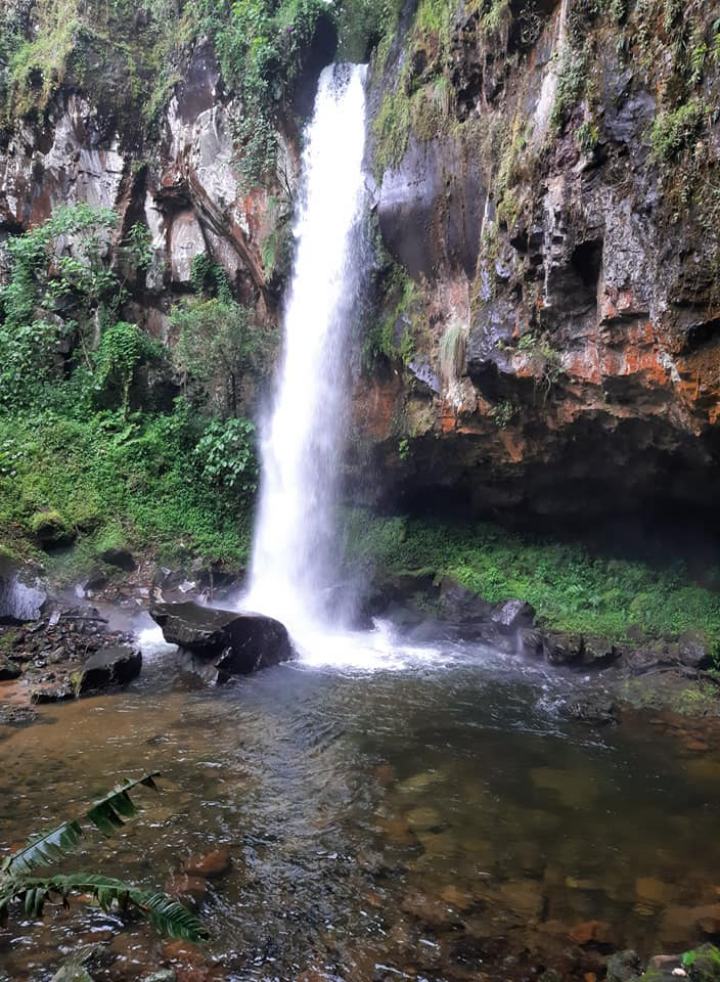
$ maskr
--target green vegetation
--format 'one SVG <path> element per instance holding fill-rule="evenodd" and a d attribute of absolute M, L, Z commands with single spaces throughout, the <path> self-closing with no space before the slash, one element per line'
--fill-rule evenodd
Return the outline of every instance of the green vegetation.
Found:
<path fill-rule="evenodd" d="M 126 123 L 137 128 L 137 117 L 148 123 L 163 104 L 177 78 L 172 66 L 186 30 L 178 29 L 180 14 L 177 0 L 142 0 L 138 3 L 121 0 L 38 0 L 28 21 L 20 4 L 9 6 L 0 16 L 0 80 L 1 116 L 8 118 L 44 108 L 62 83 L 67 81 L 93 93 L 105 107 L 114 109 Z M 36 28 L 28 32 L 27 25 L 32 22 Z"/>
<path fill-rule="evenodd" d="M 705 111 L 699 99 L 693 99 L 674 110 L 661 112 L 655 120 L 650 133 L 650 139 L 653 157 L 659 162 L 667 162 L 677 158 L 681 151 L 685 149 L 697 134 L 704 121 Z"/>
<path fill-rule="evenodd" d="M 176 347 L 166 350 L 135 325 L 116 318 L 126 291 L 104 256 L 103 239 L 115 226 L 113 213 L 81 205 L 58 210 L 47 223 L 9 241 L 12 275 L 0 294 L 0 519 L 0 538 L 15 555 L 40 558 L 69 576 L 95 563 L 105 548 L 122 545 L 178 560 L 194 555 L 237 563 L 247 556 L 252 498 L 256 477 L 253 427 L 241 414 L 245 406 L 245 388 L 263 371 L 270 349 L 267 335 L 255 329 L 248 311 L 232 299 L 225 277 L 211 262 L 200 263 L 194 271 L 196 285 L 206 293 L 187 298 L 170 318 L 178 334 Z M 41 552 L 75 541 L 76 545 L 70 557 Z"/>
<path fill-rule="evenodd" d="M 686 631 L 701 631 L 713 645 L 720 643 L 720 593 L 693 584 L 688 572 L 681 563 L 665 569 L 655 569 L 642 563 L 593 555 L 581 547 L 515 535 L 490 524 L 458 525 L 440 521 L 379 517 L 357 509 L 348 515 L 350 553 L 355 560 L 391 574 L 422 571 L 453 578 L 492 603 L 518 597 L 533 604 L 543 624 L 551 629 L 603 636 L 621 643 L 632 633 L 635 640 L 642 636 L 648 638 L 675 637 Z"/>
<path fill-rule="evenodd" d="M 386 313 L 382 319 L 374 323 L 367 332 L 363 345 L 362 360 L 366 369 L 371 369 L 378 359 L 383 358 L 407 365 L 415 353 L 415 333 L 420 315 L 418 311 L 420 298 L 417 286 L 402 267 L 394 264 L 385 280 L 384 286 L 385 294 L 381 307 Z"/>
<path fill-rule="evenodd" d="M 111 836 L 137 814 L 137 809 L 129 793 L 141 786 L 157 789 L 154 772 L 136 780 L 126 780 L 94 803 L 79 819 L 73 819 L 29 839 L 25 846 L 6 857 L 0 866 L 0 924 L 5 923 L 10 909 L 17 905 L 27 917 L 36 919 L 42 916 L 45 903 L 57 897 L 65 903 L 70 895 L 90 896 L 104 911 L 124 912 L 131 908 L 146 916 L 157 930 L 172 937 L 196 942 L 206 940 L 208 936 L 200 921 L 183 905 L 164 893 L 150 892 L 120 880 L 92 872 L 39 876 L 33 875 L 36 868 L 56 865 L 85 838 L 85 824 L 106 836 Z"/>

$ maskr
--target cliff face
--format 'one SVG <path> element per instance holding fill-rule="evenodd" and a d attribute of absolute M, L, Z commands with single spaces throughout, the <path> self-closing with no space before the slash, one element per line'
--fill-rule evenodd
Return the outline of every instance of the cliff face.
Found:
<path fill-rule="evenodd" d="M 713 508 L 718 476 L 718 399 L 720 395 L 720 323 L 717 221 L 720 216 L 718 11 L 703 3 L 483 2 L 438 26 L 424 4 L 405 21 L 385 63 L 375 62 L 373 86 L 377 218 L 386 249 L 411 278 L 399 303 L 397 291 L 386 290 L 384 346 L 358 396 L 358 415 L 391 485 L 411 502 L 460 505 L 463 511 L 545 515 L 559 523 L 656 507 Z"/>
<path fill-rule="evenodd" d="M 355 474 L 375 463 L 386 496 L 398 495 L 410 505 L 460 506 L 463 513 L 545 516 L 559 524 L 653 507 L 712 512 L 718 477 L 720 373 L 719 223 L 720 211 L 720 25 L 712 4 L 671 0 L 476 0 L 457 9 L 441 0 L 406 4 L 372 54 L 370 148 L 378 239 L 375 303 L 365 325 L 364 370 L 356 388 Z M 28 62 L 25 97 L 6 115 L 0 147 L 0 238 L 40 223 L 60 204 L 84 201 L 116 209 L 122 219 L 110 248 L 116 266 L 124 264 L 120 243 L 134 225 L 147 228 L 152 258 L 147 270 L 125 269 L 130 294 L 125 315 L 165 339 L 170 306 L 190 288 L 192 258 L 205 253 L 227 270 L 236 297 L 254 308 L 259 321 L 274 321 L 283 283 L 286 230 L 298 165 L 296 115 L 277 125 L 278 165 L 263 186 L 242 179 L 238 121 L 247 110 L 221 73 L 212 43 L 198 35 L 169 49 L 147 18 L 129 27 L 142 39 L 149 31 L 159 60 L 133 68 L 134 104 L 122 109 L 128 68 L 98 56 L 103 45 L 81 24 L 66 44 L 87 47 L 83 70 L 36 69 Z M 335 46 L 328 26 L 311 36 L 294 104 L 307 110 L 307 94 Z M 13 1 L 8 8 L 30 38 L 43 29 L 37 11 L 63 4 Z M 146 76 L 165 80 L 151 124 L 138 126 Z"/>

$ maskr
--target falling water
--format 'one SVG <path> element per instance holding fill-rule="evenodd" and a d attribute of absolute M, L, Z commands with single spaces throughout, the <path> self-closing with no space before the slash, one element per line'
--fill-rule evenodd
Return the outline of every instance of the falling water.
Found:
<path fill-rule="evenodd" d="M 346 426 L 352 324 L 357 313 L 363 269 L 362 230 L 365 201 L 363 162 L 365 131 L 365 66 L 338 65 L 326 68 L 321 76 L 303 158 L 302 199 L 295 228 L 297 247 L 291 286 L 284 318 L 284 349 L 271 416 L 263 430 L 261 491 L 248 593 L 242 605 L 283 620 L 296 642 L 331 622 L 332 592 L 338 573 L 335 513 L 341 460 Z"/>

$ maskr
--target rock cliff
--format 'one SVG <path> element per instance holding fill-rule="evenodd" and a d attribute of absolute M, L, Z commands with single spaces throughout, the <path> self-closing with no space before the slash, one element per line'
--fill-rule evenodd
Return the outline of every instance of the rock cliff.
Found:
<path fill-rule="evenodd" d="M 377 255 L 356 391 L 352 473 L 372 473 L 365 497 L 399 497 L 409 506 L 547 520 L 558 525 L 625 513 L 681 509 L 714 521 L 719 456 L 720 328 L 718 217 L 720 213 L 720 21 L 715 5 L 693 0 L 476 0 L 456 7 L 441 0 L 409 1 L 369 37 L 372 115 L 368 159 L 372 171 Z M 93 4 L 69 0 L 12 0 L 5 11 L 5 28 L 32 40 L 33 57 L 0 51 L 7 103 L 0 142 L 0 240 L 44 220 L 58 204 L 82 201 L 115 209 L 122 218 L 109 248 L 129 287 L 125 316 L 167 340 L 169 308 L 190 288 L 193 258 L 206 254 L 225 269 L 236 297 L 254 308 L 261 323 L 275 321 L 286 267 L 288 222 L 298 170 L 298 130 L 318 71 L 334 55 L 337 36 L 328 19 L 313 21 L 284 111 L 274 116 L 276 153 L 271 176 L 260 183 L 243 176 L 249 106 L 224 74 L 211 32 L 181 35 L 188 5 L 168 2 L 176 18 L 159 25 L 144 3 L 130 29 L 150 52 L 130 70 L 107 38 L 113 24 L 92 25 Z M 120 244 L 136 224 L 147 230 L 151 259 L 144 270 L 129 266 Z M 50 10 L 64 47 L 64 60 L 39 51 Z"/>

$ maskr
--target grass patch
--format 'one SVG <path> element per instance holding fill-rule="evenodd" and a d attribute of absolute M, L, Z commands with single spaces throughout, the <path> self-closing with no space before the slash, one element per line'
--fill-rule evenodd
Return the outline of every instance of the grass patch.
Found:
<path fill-rule="evenodd" d="M 365 566 L 396 572 L 431 571 L 438 576 L 450 576 L 492 603 L 515 597 L 533 604 L 543 625 L 551 629 L 603 636 L 620 643 L 641 636 L 647 638 L 674 638 L 689 630 L 702 632 L 712 646 L 720 643 L 720 593 L 693 584 L 681 562 L 661 570 L 639 562 L 593 555 L 581 546 L 519 536 L 487 523 L 461 526 L 439 521 L 378 517 L 357 509 L 348 517 L 348 538 L 351 557 Z"/>

